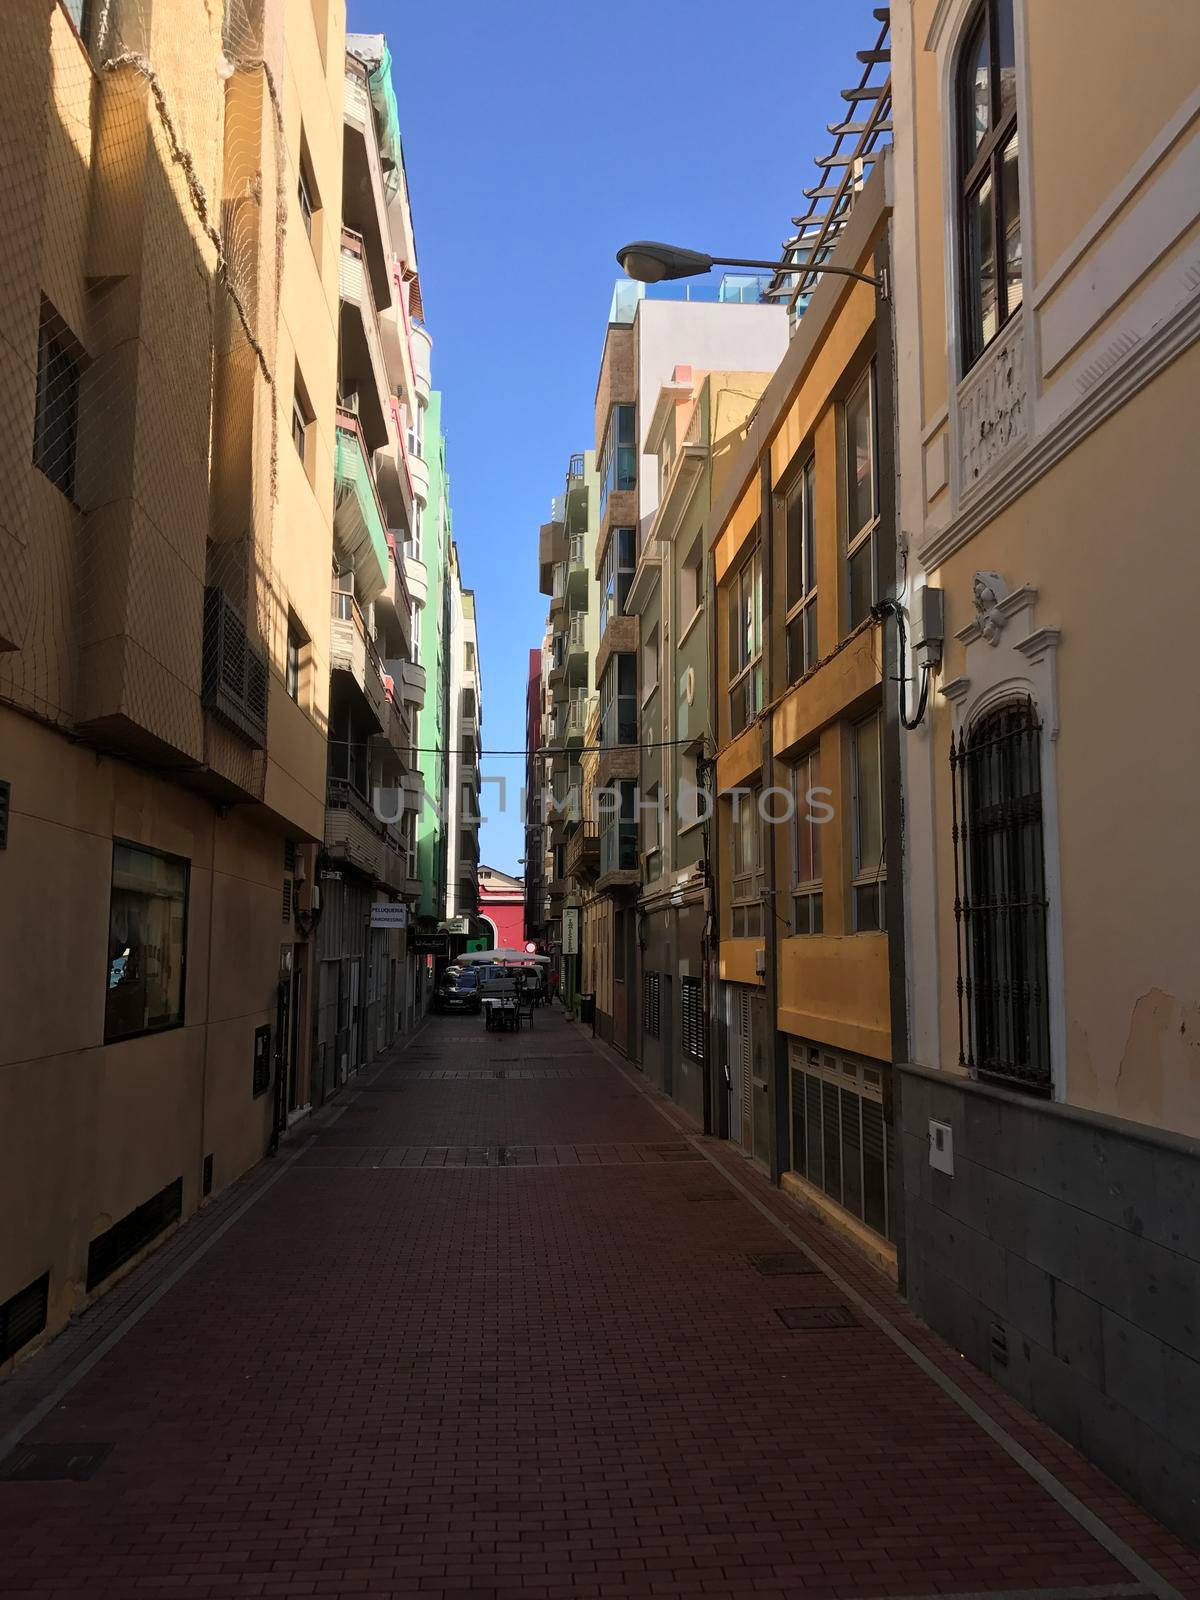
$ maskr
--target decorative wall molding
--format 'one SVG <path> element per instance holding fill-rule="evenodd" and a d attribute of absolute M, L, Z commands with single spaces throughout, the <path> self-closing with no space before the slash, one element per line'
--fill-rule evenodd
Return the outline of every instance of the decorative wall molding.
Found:
<path fill-rule="evenodd" d="M 1051 294 L 1113 220 L 1179 137 L 1200 114 L 1200 89 L 1196 89 L 1176 111 L 1050 269 L 1043 276 L 1032 293 L 1032 304 L 1036 308 Z"/>
<path fill-rule="evenodd" d="M 966 646 L 980 639 L 993 646 L 997 645 L 1004 630 L 1010 621 L 1027 611 L 1032 611 L 1037 599 L 1037 589 L 1029 585 L 1023 585 L 1010 593 L 1001 575 L 994 572 L 977 572 L 974 577 L 973 588 L 976 616 L 954 636 Z"/>
<path fill-rule="evenodd" d="M 1138 341 L 1077 403 L 1025 449 L 1003 465 L 975 499 L 956 517 L 917 548 L 926 572 L 932 571 L 988 524 L 1091 432 L 1169 365 L 1200 336 L 1200 293 L 1191 293 L 1172 318 L 1158 324 L 1152 333 Z"/>
<path fill-rule="evenodd" d="M 1023 315 L 1019 314 L 1010 321 L 957 390 L 960 503 L 967 501 L 987 480 L 1003 460 L 1026 441 L 1029 433 L 1029 396 Z"/>
<path fill-rule="evenodd" d="M 1086 269 L 1064 284 L 1042 308 L 1039 329 L 1043 374 L 1052 373 L 1075 351 L 1194 223 L 1200 212 L 1200 130 L 1195 131 L 1103 239 L 1087 254 Z"/>

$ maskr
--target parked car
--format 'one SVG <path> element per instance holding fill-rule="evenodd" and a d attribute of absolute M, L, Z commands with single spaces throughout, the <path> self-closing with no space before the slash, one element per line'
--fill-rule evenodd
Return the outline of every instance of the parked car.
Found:
<path fill-rule="evenodd" d="M 480 991 L 478 974 L 473 967 L 449 967 L 443 974 L 434 992 L 433 1010 L 444 1013 L 459 1011 L 478 1013 L 480 1009 Z"/>

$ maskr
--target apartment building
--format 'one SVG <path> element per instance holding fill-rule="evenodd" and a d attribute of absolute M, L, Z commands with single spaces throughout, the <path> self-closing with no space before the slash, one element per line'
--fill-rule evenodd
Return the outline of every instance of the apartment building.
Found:
<path fill-rule="evenodd" d="M 179 1220 L 259 1160 L 290 1108 L 309 1099 L 311 991 L 316 847 L 325 835 L 331 636 L 328 578 L 334 550 L 344 25 L 340 8 L 289 7 L 95 7 L 65 3 L 5 8 L 0 24 L 8 204 L 0 329 L 6 376 L 0 419 L 5 486 L 0 539 L 0 1188 L 11 1220 L 0 1245 L 0 1367 L 62 1326 Z"/>
<path fill-rule="evenodd" d="M 543 832 L 546 896 L 546 945 L 560 977 L 559 992 L 567 1008 L 577 1009 L 580 990 L 581 892 L 597 853 L 597 820 L 583 812 L 580 762 L 587 721 L 596 696 L 595 664 L 598 646 L 599 587 L 594 562 L 598 520 L 598 475 L 594 452 L 586 450 L 569 458 L 564 490 L 553 502 L 551 521 L 539 530 L 539 567 L 541 591 L 550 596 L 544 682 L 547 723 L 544 781 L 537 798 Z"/>
<path fill-rule="evenodd" d="M 416 335 L 421 308 L 411 213 L 386 40 L 379 36 L 350 35 L 346 40 L 342 105 L 343 200 L 338 234 L 340 303 L 337 330 L 335 453 L 333 465 L 334 532 L 328 703 L 328 762 L 324 848 L 318 861 L 317 947 L 312 1102 L 317 1105 L 411 1024 L 418 1011 L 417 966 L 408 946 L 409 913 L 420 894 L 415 831 L 422 795 L 413 753 L 415 724 L 425 697 L 424 669 L 417 662 L 415 607 L 402 555 L 420 521 L 424 488 L 415 445 L 422 432 L 415 357 L 428 342 Z M 292 442 L 302 463 L 308 454 L 306 414 L 313 380 L 296 367 Z M 298 204 L 305 229 L 322 229 L 327 211 L 314 177 L 302 170 Z"/>
<path fill-rule="evenodd" d="M 643 884 L 639 900 L 641 1064 L 648 1077 L 702 1123 L 713 1127 L 713 1096 L 709 1089 L 706 1011 L 716 937 L 710 916 L 713 838 L 707 794 L 715 741 L 709 694 L 710 623 L 705 522 L 770 376 L 764 372 L 702 372 L 677 364 L 653 396 L 647 395 L 646 461 L 659 486 L 659 499 L 640 552 L 625 604 L 638 619 L 641 635 L 639 673 L 641 728 L 639 846 Z"/>
<path fill-rule="evenodd" d="M 472 924 L 479 911 L 479 848 L 481 765 L 482 694 L 474 593 L 462 586 L 456 546 L 451 546 L 450 619 L 448 724 L 446 737 L 447 769 L 444 824 L 447 854 L 447 897 L 445 917 L 457 939 L 468 938 L 476 931 Z"/>
<path fill-rule="evenodd" d="M 908 1293 L 920 1314 L 1175 1528 L 1200 1538 L 1197 1330 L 1200 1097 L 1192 798 L 1200 776 L 1192 688 L 1198 679 L 1195 400 L 1200 363 L 1200 92 L 1200 12 L 1162 0 L 1139 6 L 1135 23 L 1111 0 L 1034 5 L 1027 0 L 909 0 L 893 7 L 894 245 L 900 483 L 908 616 L 919 624 L 931 595 L 944 611 L 944 658 L 929 675 L 928 712 L 903 740 L 909 1056 L 900 1087 Z M 910 704 L 925 673 L 920 648 L 908 666 Z"/>
<path fill-rule="evenodd" d="M 524 795 L 525 809 L 525 853 L 523 861 L 524 907 L 523 926 L 524 938 L 544 951 L 547 927 L 544 879 L 544 826 L 543 819 L 545 760 L 539 753 L 544 743 L 544 689 L 542 673 L 542 648 L 531 648 L 528 653 L 526 691 Z"/>
<path fill-rule="evenodd" d="M 675 919 L 658 916 L 658 890 L 651 889 L 649 920 L 644 892 L 662 874 L 660 835 L 679 821 L 665 819 L 660 660 L 674 675 L 673 640 L 663 640 L 659 540 L 650 537 L 664 486 L 661 458 L 650 449 L 651 429 L 660 445 L 659 393 L 684 370 L 770 373 L 788 346 L 788 321 L 782 307 L 762 302 L 756 281 L 732 278 L 709 290 L 710 300 L 671 284 L 649 296 L 639 284 L 618 283 L 611 304 L 595 398 L 599 500 L 594 573 L 599 581 L 599 641 L 594 666 L 599 708 L 599 856 L 595 890 L 606 903 L 589 917 L 609 947 L 601 962 L 609 1005 L 596 1001 L 597 1031 L 635 1062 L 648 1057 L 664 1086 L 694 1100 L 695 1079 L 703 1076 L 702 994 L 692 986 L 699 979 L 701 922 L 693 904 L 679 984 L 675 985 L 677 950 L 667 942 L 677 930 Z M 669 976 L 666 1036 L 671 1048 L 664 1056 L 661 975 Z M 659 971 L 660 996 L 655 1013 L 652 984 L 643 992 L 642 972 Z M 649 925 L 655 923 L 655 969 L 645 963 Z M 696 841 L 683 845 L 686 860 Z M 684 832 L 695 818 L 683 817 Z"/>

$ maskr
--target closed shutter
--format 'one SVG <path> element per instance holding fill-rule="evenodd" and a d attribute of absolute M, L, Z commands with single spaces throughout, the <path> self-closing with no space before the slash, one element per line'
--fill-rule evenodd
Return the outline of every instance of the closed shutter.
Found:
<path fill-rule="evenodd" d="M 745 988 L 738 990 L 739 1010 L 739 1026 L 743 1131 L 743 1140 L 748 1142 L 753 1124 L 752 1083 L 752 1028 L 750 994 Z"/>
<path fill-rule="evenodd" d="M 684 1053 L 701 1063 L 705 1057 L 705 1024 L 702 983 L 696 977 L 683 977 L 680 984 L 682 1023 L 682 1045 Z"/>
<path fill-rule="evenodd" d="M 660 975 L 655 972 L 644 972 L 643 977 L 643 1029 L 647 1036 L 656 1039 L 660 1037 Z"/>

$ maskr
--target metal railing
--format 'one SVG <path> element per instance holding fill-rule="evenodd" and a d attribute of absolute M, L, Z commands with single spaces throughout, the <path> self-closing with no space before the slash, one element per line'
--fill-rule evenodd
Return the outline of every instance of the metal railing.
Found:
<path fill-rule="evenodd" d="M 809 206 L 791 220 L 798 231 L 783 244 L 783 262 L 764 293 L 764 299 L 784 300 L 794 319 L 804 311 L 801 301 L 817 283 L 815 268 L 831 258 L 871 164 L 878 158 L 884 138 L 891 135 L 890 15 L 887 6 L 878 7 L 872 13 L 882 26 L 874 47 L 856 53 L 864 69 L 857 84 L 841 93 L 849 108 L 843 120 L 826 125 L 834 139 L 832 150 L 814 161 L 821 175 L 816 184 L 803 190 Z"/>

